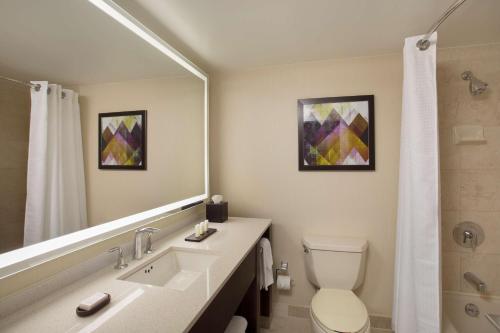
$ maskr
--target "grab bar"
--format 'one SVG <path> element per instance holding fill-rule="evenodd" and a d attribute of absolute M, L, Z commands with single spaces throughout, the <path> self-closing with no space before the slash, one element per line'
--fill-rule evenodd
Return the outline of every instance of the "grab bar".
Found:
<path fill-rule="evenodd" d="M 490 314 L 486 314 L 485 316 L 492 325 L 496 328 L 499 333 L 500 331 L 500 315 Z"/>
<path fill-rule="evenodd" d="M 484 293 L 486 290 L 486 284 L 474 274 L 470 272 L 466 272 L 465 274 L 464 272 L 464 279 L 476 287 L 477 291 L 481 292 L 479 293 Z"/>

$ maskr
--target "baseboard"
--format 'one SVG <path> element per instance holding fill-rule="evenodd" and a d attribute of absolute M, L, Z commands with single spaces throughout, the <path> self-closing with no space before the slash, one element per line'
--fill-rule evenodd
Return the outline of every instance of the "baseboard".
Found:
<path fill-rule="evenodd" d="M 305 318 L 305 319 L 309 318 L 309 314 L 310 308 L 307 306 L 294 305 L 283 303 L 272 303 L 272 316 L 285 317 Z M 381 332 L 392 332 L 391 325 L 391 319 L 392 318 L 378 315 L 370 315 L 370 321 L 371 327 L 376 329 Z M 261 327 L 268 328 L 270 324 L 271 318 L 269 317 L 261 317 Z"/>
<path fill-rule="evenodd" d="M 376 315 L 370 315 L 370 323 L 372 328 L 382 329 L 391 331 L 391 323 L 392 319 L 389 317 L 382 316 Z"/>
<path fill-rule="evenodd" d="M 260 327 L 265 329 L 269 329 L 271 325 L 271 317 L 263 316 L 261 316 L 260 319 Z"/>

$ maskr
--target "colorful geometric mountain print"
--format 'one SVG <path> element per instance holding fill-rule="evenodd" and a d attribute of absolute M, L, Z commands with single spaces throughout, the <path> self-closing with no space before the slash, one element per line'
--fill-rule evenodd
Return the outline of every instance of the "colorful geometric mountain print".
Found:
<path fill-rule="evenodd" d="M 328 103 L 316 104 L 306 104 L 303 108 L 303 153 L 304 165 L 317 166 L 340 165 L 369 165 L 369 106 L 367 101 L 361 101 L 357 102 Z"/>
<path fill-rule="evenodd" d="M 110 116 L 101 118 L 101 149 L 100 156 L 102 165 L 109 166 L 141 166 L 143 163 L 142 159 L 144 146 L 143 147 L 142 136 L 143 127 L 142 120 L 142 115 L 129 115 L 125 116 Z"/>

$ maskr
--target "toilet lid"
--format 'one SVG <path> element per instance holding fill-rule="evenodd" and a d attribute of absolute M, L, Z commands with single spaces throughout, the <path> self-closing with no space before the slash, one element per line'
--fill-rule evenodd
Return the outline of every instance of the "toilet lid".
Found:
<path fill-rule="evenodd" d="M 311 310 L 315 318 L 324 326 L 330 330 L 341 332 L 358 332 L 366 325 L 368 318 L 368 314 L 365 306 L 353 292 L 349 290 L 331 289 L 320 289 L 315 295 L 312 300 L 311 306 Z"/>

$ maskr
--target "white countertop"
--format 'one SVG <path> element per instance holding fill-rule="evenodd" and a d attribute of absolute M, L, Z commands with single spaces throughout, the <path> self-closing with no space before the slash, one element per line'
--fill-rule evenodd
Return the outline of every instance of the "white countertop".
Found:
<path fill-rule="evenodd" d="M 181 332 L 186 331 L 192 326 L 271 223 L 269 219 L 231 218 L 224 223 L 210 223 L 210 228 L 217 228 L 217 232 L 200 243 L 187 242 L 183 239 L 194 231 L 191 225 L 154 243 L 155 253 L 144 256 L 142 260 L 132 260 L 126 269 L 116 270 L 111 266 L 98 271 L 4 318 L 0 322 L 0 332 Z M 173 246 L 178 247 L 210 251 L 220 257 L 209 267 L 207 274 L 202 274 L 185 292 L 161 287 L 140 284 L 117 279 Z M 94 315 L 84 318 L 78 317 L 74 310 L 82 300 L 98 291 L 112 294 L 112 299 L 110 304 Z"/>

